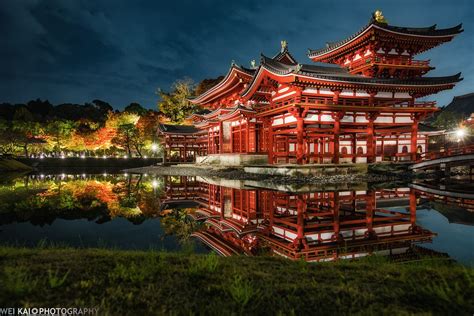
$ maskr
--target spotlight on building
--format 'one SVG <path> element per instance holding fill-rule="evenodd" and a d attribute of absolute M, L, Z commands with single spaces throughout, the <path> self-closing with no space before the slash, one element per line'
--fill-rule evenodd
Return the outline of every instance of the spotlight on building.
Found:
<path fill-rule="evenodd" d="M 458 139 L 462 139 L 466 134 L 466 133 L 465 129 L 461 128 L 460 128 L 456 130 L 455 133 L 455 134 Z"/>

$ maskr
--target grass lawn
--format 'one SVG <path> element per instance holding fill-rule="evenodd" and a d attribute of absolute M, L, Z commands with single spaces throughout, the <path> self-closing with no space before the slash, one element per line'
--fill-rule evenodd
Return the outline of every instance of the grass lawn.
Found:
<path fill-rule="evenodd" d="M 384 258 L 374 257 L 354 262 L 346 262 L 311 264 L 270 257 L 235 257 L 225 258 L 214 255 L 200 255 L 151 251 L 123 251 L 119 250 L 54 248 L 36 249 L 0 247 L 0 307 L 99 307 L 99 315 L 196 314 L 277 314 L 281 315 L 348 314 L 411 314 L 415 313 L 471 315 L 474 311 L 474 269 L 465 267 L 446 260 L 432 259 L 409 263 L 389 263 Z"/>

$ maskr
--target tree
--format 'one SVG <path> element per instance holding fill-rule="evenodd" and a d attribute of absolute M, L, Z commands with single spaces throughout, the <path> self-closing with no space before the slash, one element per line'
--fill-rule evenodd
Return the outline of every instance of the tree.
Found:
<path fill-rule="evenodd" d="M 0 153 L 3 154 L 13 154 L 15 147 L 15 137 L 14 133 L 12 129 L 11 123 L 6 120 L 2 119 L 0 119 Z"/>
<path fill-rule="evenodd" d="M 107 113 L 113 111 L 113 107 L 108 103 L 104 101 L 96 99 L 92 101 L 92 104 L 99 110 L 104 113 Z"/>
<path fill-rule="evenodd" d="M 20 107 L 15 110 L 13 120 L 17 121 L 30 122 L 34 120 L 33 114 L 25 107 L 23 106 Z"/>
<path fill-rule="evenodd" d="M 134 147 L 134 139 L 136 138 L 137 130 L 134 124 L 123 124 L 118 127 L 116 136 L 112 139 L 112 143 L 126 150 L 129 156 L 131 156 L 132 151 L 132 147 Z M 141 155 L 140 152 L 136 152 L 140 155 Z"/>
<path fill-rule="evenodd" d="M 41 128 L 40 124 L 36 122 L 20 121 L 13 121 L 12 126 L 12 131 L 14 132 L 16 145 L 22 148 L 24 153 L 25 157 L 29 156 L 28 146 L 32 144 L 44 143 L 45 141 L 40 137 L 42 133 L 41 132 Z"/>
<path fill-rule="evenodd" d="M 142 116 L 146 114 L 147 110 L 144 108 L 138 103 L 130 103 L 126 108 L 125 106 L 124 112 L 133 113 Z"/>
<path fill-rule="evenodd" d="M 195 91 L 195 95 L 198 96 L 202 94 L 210 89 L 216 85 L 224 79 L 224 76 L 219 76 L 218 78 L 212 79 L 205 79 L 203 80 L 196 86 Z"/>
<path fill-rule="evenodd" d="M 462 114 L 455 112 L 443 110 L 436 118 L 436 119 L 433 124 L 435 126 L 441 129 L 444 129 L 449 130 L 457 128 L 463 120 L 463 118 Z"/>
<path fill-rule="evenodd" d="M 53 110 L 53 106 L 48 100 L 44 101 L 40 100 L 42 99 L 38 99 L 36 100 L 32 100 L 27 103 L 27 107 L 30 112 L 35 115 L 40 119 L 47 117 Z"/>
<path fill-rule="evenodd" d="M 179 80 L 174 83 L 172 88 L 173 90 L 170 94 L 160 89 L 157 90 L 157 94 L 159 95 L 161 100 L 158 103 L 158 107 L 160 111 L 174 123 L 180 123 L 187 117 L 191 114 L 199 110 L 199 106 L 192 104 L 188 99 L 193 96 L 194 87 L 193 82 L 189 79 L 185 79 L 183 80 Z"/>
<path fill-rule="evenodd" d="M 53 150 L 61 151 L 65 142 L 69 139 L 75 130 L 75 122 L 71 121 L 58 120 L 54 120 L 49 122 L 47 128 L 49 139 L 53 146 Z"/>

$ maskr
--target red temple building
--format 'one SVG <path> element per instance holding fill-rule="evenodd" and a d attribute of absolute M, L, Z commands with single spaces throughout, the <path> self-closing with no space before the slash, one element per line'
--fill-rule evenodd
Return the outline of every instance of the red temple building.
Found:
<path fill-rule="evenodd" d="M 417 160 L 417 154 L 428 151 L 428 138 L 433 132 L 419 122 L 438 110 L 434 101 L 417 100 L 450 88 L 461 80 L 460 74 L 442 77 L 428 77 L 424 75 L 433 69 L 428 60 L 415 60 L 415 56 L 450 40 L 463 31 L 461 25 L 445 29 L 438 29 L 435 25 L 427 27 L 400 27 L 388 25 L 380 11 L 376 11 L 368 24 L 355 34 L 339 42 L 329 43 L 322 49 L 310 50 L 307 55 L 315 64 L 303 64 L 298 62 L 289 51 L 286 41 L 282 41 L 280 52 L 273 57 L 261 56 L 258 66 L 253 60 L 249 69 L 232 63 L 226 76 L 215 86 L 189 101 L 209 111 L 205 114 L 195 114 L 190 118 L 194 125 L 160 125 L 160 132 L 164 137 L 165 159 L 169 162 L 203 162 L 218 161 L 232 164 L 255 163 L 294 163 L 298 164 L 359 162 L 368 163 L 393 159 L 411 161 Z"/>

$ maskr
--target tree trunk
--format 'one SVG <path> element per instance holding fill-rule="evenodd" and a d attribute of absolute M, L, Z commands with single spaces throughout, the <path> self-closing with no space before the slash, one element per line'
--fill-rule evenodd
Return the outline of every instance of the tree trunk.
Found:
<path fill-rule="evenodd" d="M 137 153 L 140 158 L 142 157 L 142 154 L 140 149 L 138 145 L 135 145 L 135 148 Z"/>

